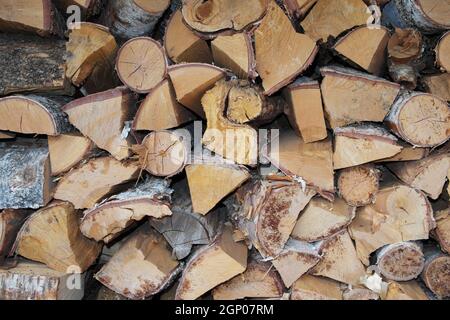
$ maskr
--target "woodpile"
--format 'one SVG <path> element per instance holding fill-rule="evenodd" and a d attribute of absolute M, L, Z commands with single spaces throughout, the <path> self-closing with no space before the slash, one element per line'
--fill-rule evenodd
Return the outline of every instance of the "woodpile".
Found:
<path fill-rule="evenodd" d="M 88 0 L 0 0 L 0 247 L 0 300 L 62 300 L 77 299 L 120 300 L 264 299 L 277 300 L 421 300 L 450 299 L 450 0 Z M 76 5 L 81 15 L 71 15 Z"/>

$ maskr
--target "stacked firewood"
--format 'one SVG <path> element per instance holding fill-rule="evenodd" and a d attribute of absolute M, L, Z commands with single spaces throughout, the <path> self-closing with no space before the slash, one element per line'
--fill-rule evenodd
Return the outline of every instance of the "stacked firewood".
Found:
<path fill-rule="evenodd" d="M 73 0 L 0 1 L 0 299 L 287 299 L 296 300 L 319 299 L 354 300 L 442 299 L 450 297 L 450 142 L 450 0 Z"/>

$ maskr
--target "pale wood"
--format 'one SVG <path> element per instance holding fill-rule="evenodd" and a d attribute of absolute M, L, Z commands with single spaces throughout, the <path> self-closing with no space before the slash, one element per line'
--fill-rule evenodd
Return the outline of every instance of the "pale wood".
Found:
<path fill-rule="evenodd" d="M 256 69 L 263 81 L 263 86 L 266 94 L 271 95 L 291 82 L 298 75 L 304 72 L 313 62 L 318 51 L 318 48 L 313 40 L 306 35 L 297 33 L 290 21 L 281 8 L 276 4 L 274 0 L 270 0 L 267 13 L 255 33 L 255 44 L 257 68 Z"/>
<path fill-rule="evenodd" d="M 102 8 L 105 0 L 54 0 L 53 2 L 58 9 L 60 9 L 63 14 L 66 14 L 68 7 L 73 5 L 77 6 L 81 9 L 82 17 L 89 18 L 98 14 Z"/>
<path fill-rule="evenodd" d="M 5 140 L 14 139 L 15 137 L 15 133 L 9 132 L 4 132 L 0 131 L 0 140 Z"/>
<path fill-rule="evenodd" d="M 181 270 L 179 262 L 171 257 L 170 248 L 164 238 L 152 229 L 147 223 L 139 229 L 128 238 L 108 262 L 95 274 L 95 278 L 108 288 L 130 299 L 137 300 L 141 300 L 158 293 L 169 285 Z"/>
<path fill-rule="evenodd" d="M 356 207 L 367 205 L 373 202 L 379 189 L 380 172 L 372 165 L 363 165 L 340 170 L 337 182 L 340 196 L 350 205 Z"/>
<path fill-rule="evenodd" d="M 342 300 L 342 291 L 339 282 L 329 279 L 321 277 L 314 276 L 306 274 L 304 275 L 293 284 L 291 291 L 291 295 L 290 300 Z"/>
<path fill-rule="evenodd" d="M 427 295 L 417 281 L 401 282 L 393 282 L 395 281 L 389 283 L 388 290 L 386 296 L 382 298 L 385 300 L 429 300 Z"/>
<path fill-rule="evenodd" d="M 420 32 L 414 29 L 404 29 L 396 28 L 394 33 L 389 40 L 388 47 L 388 56 L 390 61 L 395 64 L 407 64 L 416 60 L 421 57 L 423 48 L 423 40 L 422 36 Z"/>
<path fill-rule="evenodd" d="M 9 264 L 5 260 L 10 256 L 13 245 L 16 239 L 18 233 L 21 227 L 30 214 L 32 210 L 17 210 L 7 209 L 0 212 L 0 266 L 3 266 L 5 264 Z"/>
<path fill-rule="evenodd" d="M 410 161 L 419 160 L 423 159 L 429 155 L 431 149 L 429 148 L 418 148 L 410 145 L 410 144 L 402 142 L 403 141 L 398 141 L 398 142 L 403 148 L 399 153 L 392 157 L 387 158 L 378 160 L 376 161 L 377 163 L 390 162 L 395 162 Z"/>
<path fill-rule="evenodd" d="M 433 230 L 432 235 L 439 243 L 441 250 L 450 254 L 450 208 L 445 210 L 439 211 L 435 213 L 436 225 L 436 229 Z"/>
<path fill-rule="evenodd" d="M 247 264 L 247 248 L 245 244 L 233 242 L 231 227 L 226 226 L 220 235 L 209 245 L 201 247 L 188 261 L 177 289 L 176 295 L 176 299 L 185 300 L 192 300 L 198 298 L 211 289 L 224 282 L 245 271 Z"/>
<path fill-rule="evenodd" d="M 81 133 L 93 141 L 98 147 L 107 151 L 114 157 L 119 160 L 123 160 L 130 155 L 131 141 L 131 136 L 123 134 L 125 122 L 131 120 L 133 116 L 133 104 L 135 99 L 131 92 L 123 87 L 120 87 L 75 100 L 64 106 L 63 111 L 68 115 L 70 123 L 74 125 Z"/>
<path fill-rule="evenodd" d="M 117 191 L 121 184 L 124 184 L 138 177 L 139 173 L 139 167 L 134 163 L 122 163 L 111 157 L 102 157 L 92 159 L 73 169 L 59 180 L 55 190 L 54 198 L 72 202 L 76 209 L 92 208 L 97 202 L 113 192 Z"/>
<path fill-rule="evenodd" d="M 300 18 L 304 17 L 307 12 L 316 4 L 317 0 L 283 0 L 283 4 L 285 8 L 288 12 L 291 18 Z"/>
<path fill-rule="evenodd" d="M 368 289 L 361 287 L 352 287 L 350 288 L 352 289 L 348 288 L 343 292 L 343 300 L 357 301 L 378 300 L 380 298 L 378 294 Z"/>
<path fill-rule="evenodd" d="M 442 73 L 444 74 L 439 74 L 427 76 L 424 76 L 422 80 L 426 88 L 427 92 L 439 97 L 444 100 L 448 102 L 450 101 L 450 73 Z"/>
<path fill-rule="evenodd" d="M 446 72 L 450 72 L 450 30 L 449 32 L 445 33 L 439 41 L 438 45 L 436 48 L 436 64 L 440 67 L 442 71 Z M 450 7 L 449 5 L 449 9 L 450 11 Z"/>
<path fill-rule="evenodd" d="M 101 245 L 83 236 L 79 228 L 80 221 L 78 213 L 70 202 L 54 202 L 34 213 L 25 223 L 22 227 L 18 235 L 16 246 L 16 253 L 26 258 L 46 264 L 47 266 L 60 272 L 71 272 L 82 273 L 88 269 L 95 261 L 101 252 Z"/>

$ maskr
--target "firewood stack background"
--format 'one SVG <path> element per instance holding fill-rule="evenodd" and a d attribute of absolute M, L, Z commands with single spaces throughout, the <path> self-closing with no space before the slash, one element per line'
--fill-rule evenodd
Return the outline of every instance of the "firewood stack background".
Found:
<path fill-rule="evenodd" d="M 450 149 L 450 0 L 109 0 L 0 0 L 0 299 L 259 299 L 414 300 L 450 298 L 450 211 L 449 207 Z"/>

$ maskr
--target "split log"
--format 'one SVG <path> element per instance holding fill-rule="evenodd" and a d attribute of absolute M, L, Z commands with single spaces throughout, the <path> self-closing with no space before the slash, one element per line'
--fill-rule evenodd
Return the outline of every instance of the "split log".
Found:
<path fill-rule="evenodd" d="M 0 31 L 5 32 L 21 32 L 34 33 L 44 37 L 49 37 L 55 35 L 61 37 L 63 36 L 63 27 L 62 18 L 50 0 L 38 0 L 34 1 L 18 0 L 6 0 L 2 2 L 0 10 Z"/>
<path fill-rule="evenodd" d="M 93 150 L 94 146 L 93 142 L 89 139 L 77 133 L 69 133 L 56 136 L 48 136 L 48 145 L 50 157 L 51 169 L 52 176 L 57 176 L 68 171 L 84 159 L 87 158 L 89 153 Z"/>
<path fill-rule="evenodd" d="M 435 213 L 436 224 L 436 228 L 433 230 L 432 235 L 438 242 L 442 251 L 446 252 L 450 254 L 450 208 L 445 210 L 439 211 Z"/>
<path fill-rule="evenodd" d="M 206 91 L 212 88 L 215 83 L 226 76 L 224 70 L 208 64 L 194 63 L 187 63 L 174 66 L 169 68 L 168 73 L 174 87 L 177 99 L 180 103 L 203 118 L 206 117 L 202 107 L 201 100 Z"/>
<path fill-rule="evenodd" d="M 372 165 L 363 165 L 361 166 L 353 167 L 341 170 L 337 181 L 340 196 L 350 205 L 355 207 L 359 207 L 367 205 L 373 202 L 379 189 L 380 172 Z"/>
<path fill-rule="evenodd" d="M 352 126 L 334 129 L 335 138 L 333 159 L 334 169 L 341 169 L 355 166 L 371 162 L 377 160 L 391 157 L 397 154 L 402 150 L 402 146 L 397 143 L 397 138 L 389 133 L 387 130 L 380 126 L 369 125 Z"/>
<path fill-rule="evenodd" d="M 0 61 L 2 61 L 2 76 L 0 79 L 0 95 L 6 95 L 14 93 L 23 93 L 27 92 L 53 94 L 72 94 L 72 89 L 65 76 L 65 56 L 66 50 L 64 41 L 52 39 L 45 39 L 35 36 L 30 36 L 15 34 L 0 34 Z"/>
<path fill-rule="evenodd" d="M 23 224 L 28 217 L 31 211 L 25 210 L 15 210 L 7 209 L 0 212 L 0 268 L 5 262 L 5 260 L 10 254 L 18 233 Z"/>
<path fill-rule="evenodd" d="M 336 281 L 329 279 L 321 277 L 314 276 L 306 274 L 304 275 L 293 284 L 291 291 L 291 295 L 290 300 L 342 300 L 342 292 L 340 283 Z"/>
<path fill-rule="evenodd" d="M 294 227 L 300 211 L 304 208 L 315 194 L 315 192 L 309 189 L 303 190 L 299 184 L 293 182 L 262 180 L 254 180 L 241 187 L 235 194 L 231 202 L 227 204 L 230 210 L 232 220 L 250 241 L 264 258 L 273 258 L 279 255 L 282 251 Z"/>
<path fill-rule="evenodd" d="M 69 39 L 66 45 L 67 51 L 67 57 L 66 76 L 75 86 L 82 87 L 84 93 L 90 94 L 107 90 L 117 86 L 114 67 L 118 47 L 116 41 L 107 28 L 103 26 L 92 23 L 82 22 L 70 30 Z"/>
<path fill-rule="evenodd" d="M 148 93 L 160 83 L 167 76 L 167 62 L 164 49 L 157 41 L 149 37 L 138 37 L 128 41 L 122 46 L 117 54 L 116 68 L 118 76 L 123 83 L 132 90 L 139 93 Z"/>
<path fill-rule="evenodd" d="M 160 218 L 171 215 L 170 205 L 172 189 L 169 188 L 169 181 L 156 178 L 151 178 L 146 181 L 128 190 L 113 196 L 107 199 L 93 208 L 85 211 L 80 226 L 81 231 L 86 237 L 106 243 L 110 242 L 130 227 L 137 221 L 141 220 L 146 216 Z"/>
<path fill-rule="evenodd" d="M 444 254 L 435 247 L 431 249 L 424 249 L 425 258 L 425 265 L 424 269 L 422 273 L 422 279 L 426 285 L 433 293 L 436 296 L 440 299 L 442 299 L 450 297 L 450 256 Z"/>
<path fill-rule="evenodd" d="M 68 115 L 70 123 L 74 125 L 81 133 L 93 141 L 98 147 L 107 151 L 114 157 L 119 160 L 123 160 L 130 155 L 131 141 L 131 137 L 124 133 L 125 122 L 131 120 L 134 114 L 134 97 L 131 92 L 123 87 L 118 88 L 95 94 L 75 100 L 64 106 L 63 111 Z"/>
<path fill-rule="evenodd" d="M 441 74 L 426 76 L 424 76 L 422 80 L 424 85 L 427 92 L 433 95 L 437 96 L 446 101 L 450 103 L 450 73 Z"/>
<path fill-rule="evenodd" d="M 83 236 L 79 228 L 79 216 L 73 205 L 68 202 L 54 202 L 47 206 L 32 214 L 30 218 L 25 222 L 20 231 L 17 238 L 16 249 L 16 253 L 26 258 L 43 263 L 51 268 L 60 272 L 69 272 L 82 273 L 88 269 L 95 261 L 101 252 L 101 245 Z"/>
<path fill-rule="evenodd" d="M 233 35 L 219 35 L 216 39 L 211 42 L 212 53 L 214 61 L 217 66 L 231 70 L 239 79 L 246 79 L 250 78 L 253 79 L 257 77 L 256 70 L 255 72 L 256 64 L 251 35 L 247 33 L 238 33 Z"/>
<path fill-rule="evenodd" d="M 303 141 L 307 143 L 323 140 L 328 137 L 324 116 L 320 85 L 318 81 L 313 81 L 306 78 L 301 78 L 283 90 L 283 95 L 287 103 L 287 106 L 285 112 L 291 125 L 297 134 L 302 137 Z"/>
<path fill-rule="evenodd" d="M 272 262 L 273 265 L 280 275 L 285 286 L 289 288 L 302 276 L 306 273 L 319 262 L 321 258 L 316 247 L 311 244 L 293 239 L 290 239 L 286 244 L 283 250 Z"/>
<path fill-rule="evenodd" d="M 13 268 L 5 270 L 0 270 L 0 300 L 81 300 L 84 295 L 84 275 L 80 275 L 79 282 L 80 280 L 81 287 L 71 286 L 74 282 L 73 277 L 79 276 L 64 272 L 55 271 L 42 264 L 33 262 L 21 261 Z"/>
<path fill-rule="evenodd" d="M 439 43 L 436 49 L 436 62 L 437 66 L 439 66 L 442 71 L 446 72 L 450 72 L 450 31 L 446 33 L 445 33 L 439 41 Z M 449 4 L 449 8 L 450 10 L 450 6 Z M 450 30 L 450 25 L 449 28 Z"/>
<path fill-rule="evenodd" d="M 391 244 L 384 247 L 376 253 L 376 262 L 379 272 L 387 279 L 397 281 L 407 281 L 415 279 L 421 274 L 424 267 L 424 256 L 420 246 L 413 242 L 399 242 L 401 243 Z"/>
<path fill-rule="evenodd" d="M 164 46 L 169 58 L 176 63 L 192 63 L 196 62 L 201 63 L 212 63 L 213 60 L 211 51 L 206 41 L 202 39 L 193 32 L 185 25 L 181 11 L 177 10 L 172 16 L 169 21 L 165 32 L 164 41 Z"/>
<path fill-rule="evenodd" d="M 267 5 L 267 0 L 249 0 L 245 1 L 233 0 L 204 1 L 200 0 L 186 0 L 183 4 L 182 12 L 184 20 L 189 27 L 202 33 L 207 34 L 229 29 L 230 30 L 240 31 L 258 21 L 265 14 Z"/>
<path fill-rule="evenodd" d="M 189 189 L 194 212 L 204 215 L 208 214 L 221 200 L 241 186 L 246 181 L 250 178 L 249 172 L 244 168 L 236 165 L 214 164 L 193 164 L 186 167 L 186 174 L 189 185 Z"/>
<path fill-rule="evenodd" d="M 370 11 L 362 0 L 319 0 L 301 24 L 306 34 L 310 36 L 314 41 L 321 40 L 325 43 L 330 36 L 336 37 L 343 32 L 357 26 L 364 25 L 371 21 Z"/>
<path fill-rule="evenodd" d="M 427 295 L 417 281 L 401 282 L 393 282 L 395 281 L 389 283 L 388 290 L 386 296 L 382 299 L 385 300 L 429 300 Z"/>
<path fill-rule="evenodd" d="M 62 106 L 68 101 L 64 98 L 56 97 L 48 97 L 32 95 L 26 96 L 12 96 L 0 98 L 0 129 L 27 134 L 42 134 L 54 136 L 70 131 L 72 129 L 66 116 L 61 110 Z"/>
<path fill-rule="evenodd" d="M 70 13 L 66 11 L 69 7 L 74 5 L 80 8 L 82 14 L 82 18 L 88 19 L 100 13 L 104 3 L 104 0 L 53 0 L 55 6 L 63 13 Z"/>
<path fill-rule="evenodd" d="M 147 1 L 143 0 L 112 0 L 107 2 L 107 6 L 104 10 L 100 20 L 105 26 L 109 27 L 113 35 L 121 39 L 127 40 L 133 38 L 151 34 L 159 20 L 170 4 L 170 0 Z"/>
<path fill-rule="evenodd" d="M 0 143 L 0 209 L 14 209 L 29 208 L 36 209 L 46 205 L 51 199 L 53 188 L 50 165 L 48 148 L 43 143 L 37 142 L 20 141 L 19 143 Z"/>
<path fill-rule="evenodd" d="M 209 150 L 227 159 L 232 160 L 238 164 L 249 165 L 254 165 L 257 163 L 258 151 L 258 138 L 257 131 L 248 125 L 242 124 L 237 124 L 232 122 L 225 117 L 225 113 L 227 98 L 234 83 L 221 80 L 216 84 L 214 88 L 206 92 L 201 101 L 203 106 L 207 121 L 207 128 L 202 139 L 202 144 Z"/>
<path fill-rule="evenodd" d="M 85 163 L 74 169 L 60 179 L 55 190 L 54 198 L 72 202 L 76 209 L 92 208 L 97 202 L 113 192 L 117 191 L 121 184 L 124 184 L 138 177 L 139 173 L 139 167 L 134 163 L 122 163 L 111 157 L 102 157 L 91 159 Z"/>
<path fill-rule="evenodd" d="M 190 300 L 197 299 L 205 293 L 222 283 L 245 271 L 247 266 L 247 247 L 242 243 L 237 243 L 233 240 L 231 227 L 225 226 L 221 234 L 216 238 L 212 244 L 200 248 L 188 261 L 177 289 L 176 295 L 176 299 L 183 300 Z"/>
<path fill-rule="evenodd" d="M 317 197 L 312 199 L 306 207 L 300 214 L 300 215 L 290 236 L 296 239 L 311 242 L 322 240 L 327 238 L 346 228 L 351 222 L 355 216 L 355 207 L 351 207 L 343 200 L 337 197 L 333 203 L 320 197 Z"/>
<path fill-rule="evenodd" d="M 321 72 L 324 77 L 321 87 L 326 116 L 331 127 L 333 128 L 344 126 L 362 121 L 382 122 L 388 113 L 400 90 L 400 86 L 395 83 L 350 69 L 338 67 L 326 67 L 321 69 Z"/>
<path fill-rule="evenodd" d="M 303 18 L 310 9 L 316 4 L 317 0 L 283 0 L 283 3 L 286 10 L 291 18 L 291 19 L 295 18 L 296 19 Z"/>
<path fill-rule="evenodd" d="M 316 275 L 323 276 L 345 283 L 352 285 L 360 284 L 361 278 L 365 276 L 365 270 L 364 266 L 359 259 L 354 245 L 347 230 L 345 230 L 332 237 L 325 240 L 321 243 L 319 252 L 321 253 L 322 258 L 316 266 L 311 270 L 311 274 Z"/>
<path fill-rule="evenodd" d="M 361 26 L 351 31 L 346 35 L 338 40 L 333 48 L 336 52 L 357 65 L 366 71 L 377 76 L 381 75 L 384 71 L 386 63 L 386 51 L 390 36 L 388 29 L 383 27 L 377 28 L 373 28 L 365 26 Z"/>
<path fill-rule="evenodd" d="M 386 118 L 386 124 L 393 132 L 404 140 L 413 145 L 419 147 L 436 147 L 446 142 L 450 137 L 450 111 L 446 102 L 435 96 L 418 92 L 406 93 L 399 96 L 393 105 L 389 114 Z"/>
<path fill-rule="evenodd" d="M 386 245 L 406 241 L 411 241 L 424 239 L 428 239 L 429 233 L 435 226 L 431 206 L 424 194 L 419 191 L 403 185 L 393 185 L 395 186 L 385 187 L 378 192 L 375 203 L 369 205 L 358 209 L 356 217 L 348 228 L 351 236 L 355 240 L 358 256 L 365 265 L 369 265 L 369 257 L 371 253 Z"/>
<path fill-rule="evenodd" d="M 343 293 L 343 300 L 356 301 L 379 300 L 379 298 L 380 298 L 378 294 L 368 289 L 364 288 L 357 287 L 353 287 L 351 288 L 347 288 Z"/>
<path fill-rule="evenodd" d="M 319 49 L 313 40 L 306 35 L 297 33 L 290 21 L 281 8 L 276 4 L 274 0 L 270 0 L 266 15 L 258 28 L 255 32 L 255 45 L 257 66 L 256 69 L 263 81 L 263 85 L 266 95 L 272 95 L 283 87 L 290 83 L 298 75 L 304 72 L 313 62 Z M 280 64 L 285 67 L 279 68 Z"/>
<path fill-rule="evenodd" d="M 0 131 L 0 140 L 5 140 L 14 139 L 16 137 L 15 133 L 9 132 L 4 132 Z"/>
<path fill-rule="evenodd" d="M 141 104 L 134 119 L 133 126 L 133 130 L 144 130 L 155 131 L 174 128 L 191 121 L 195 119 L 195 117 L 189 110 L 178 103 L 171 81 L 167 79 L 161 82 L 149 93 Z"/>
<path fill-rule="evenodd" d="M 387 158 L 378 160 L 376 161 L 377 163 L 390 162 L 400 162 L 420 160 L 426 158 L 430 153 L 430 148 L 418 148 L 411 145 L 400 140 L 399 139 L 398 144 L 404 148 L 399 153 L 392 157 Z"/>
<path fill-rule="evenodd" d="M 130 236 L 108 262 L 95 274 L 95 278 L 108 288 L 130 299 L 140 300 L 156 294 L 166 288 L 175 278 L 181 270 L 181 266 L 179 262 L 172 258 L 169 246 L 163 237 L 146 224 Z"/>

